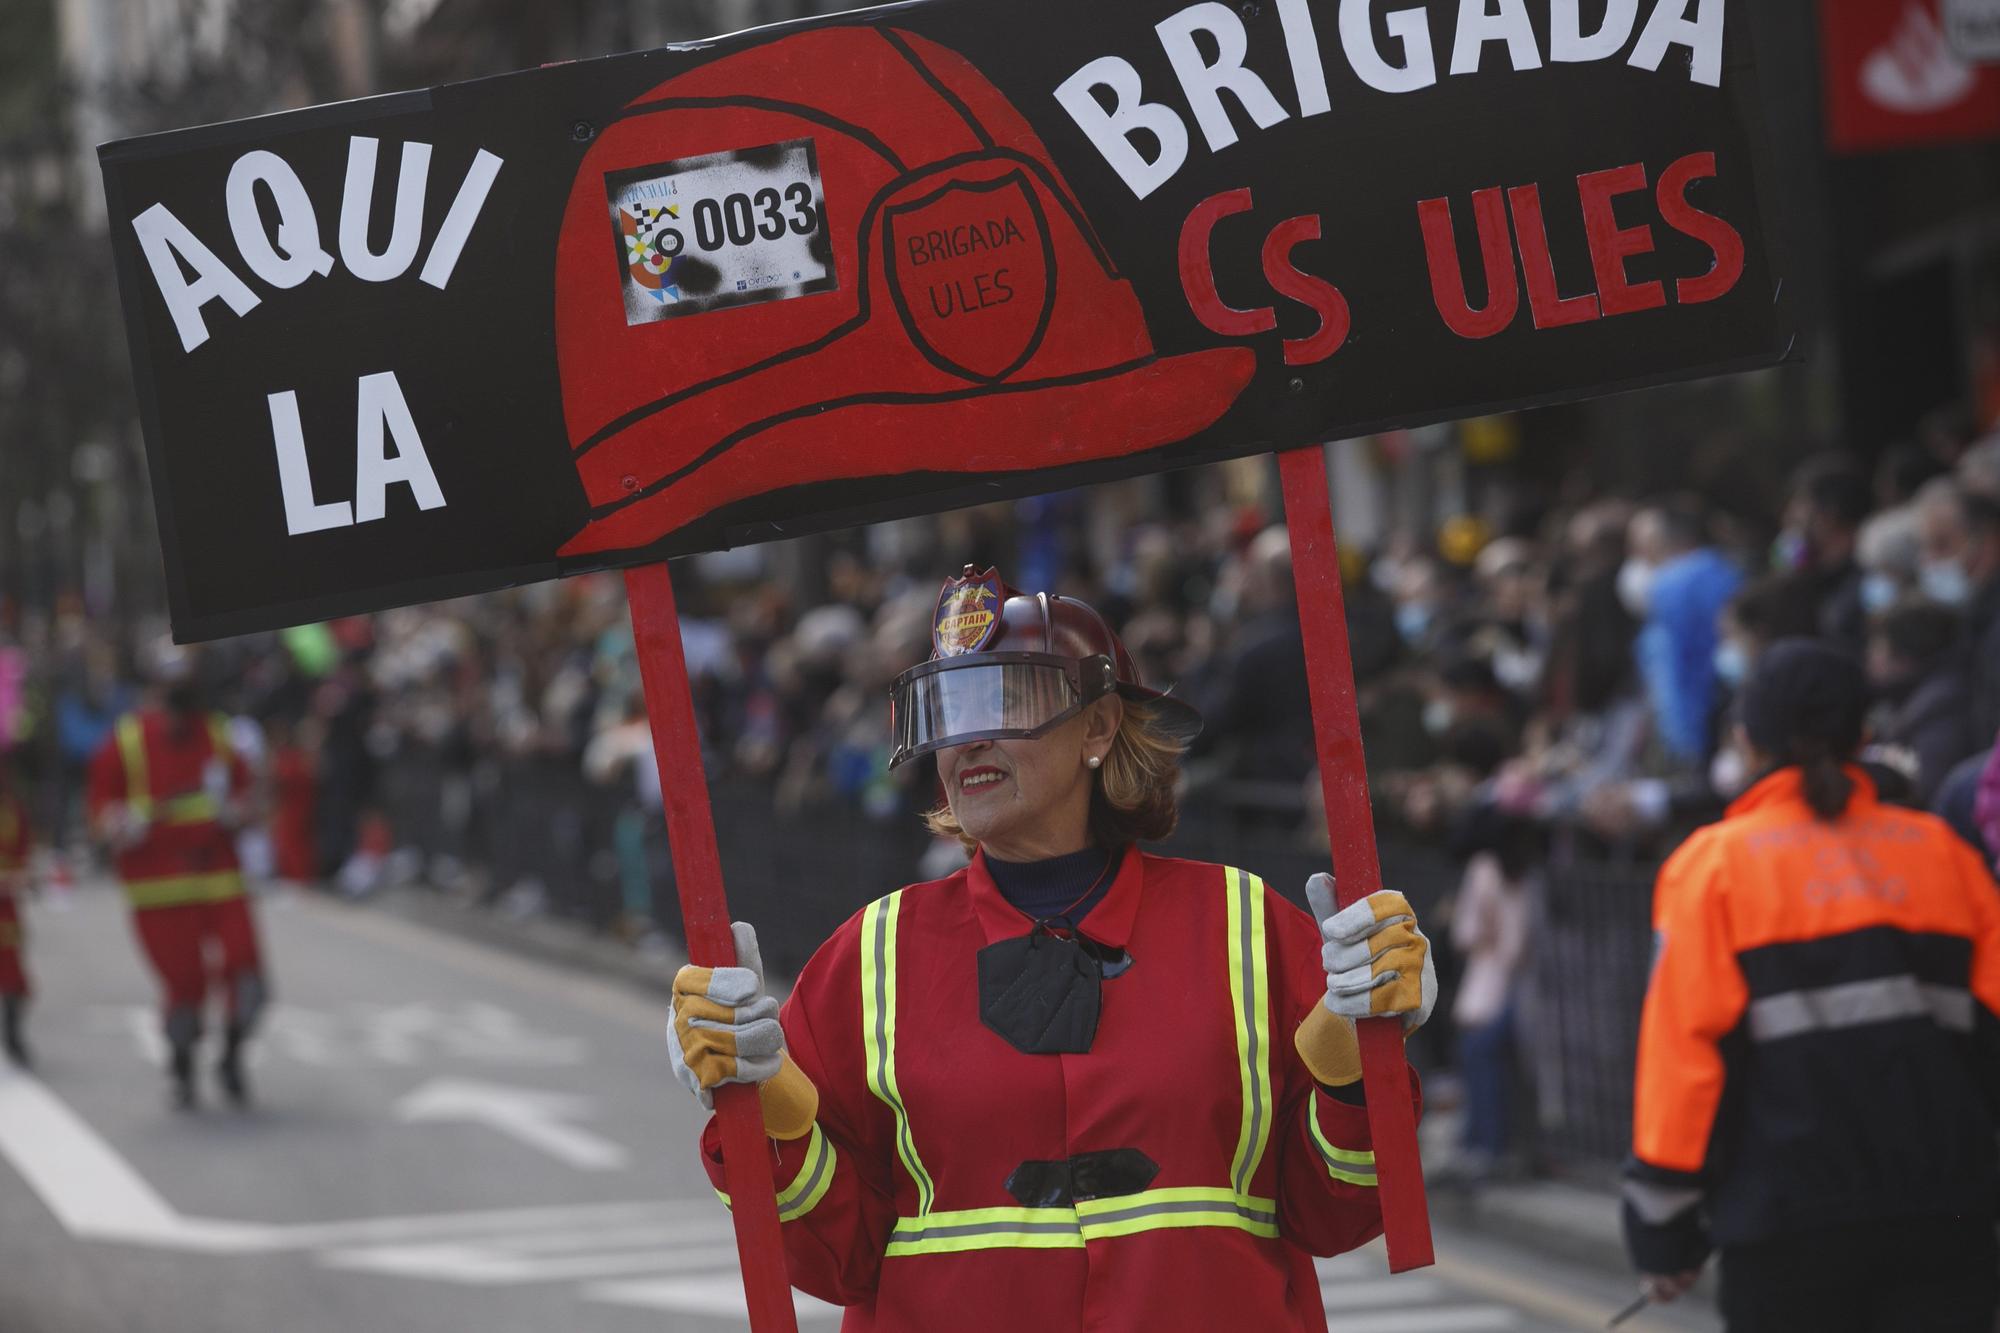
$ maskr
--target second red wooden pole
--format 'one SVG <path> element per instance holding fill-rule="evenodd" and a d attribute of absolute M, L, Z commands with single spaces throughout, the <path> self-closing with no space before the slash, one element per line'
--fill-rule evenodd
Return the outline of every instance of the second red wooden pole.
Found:
<path fill-rule="evenodd" d="M 1278 455 L 1308 676 L 1316 746 L 1339 904 L 1345 906 L 1382 888 L 1363 749 L 1323 446 L 1310 446 Z M 1364 1019 L 1357 1025 L 1390 1271 L 1400 1272 L 1434 1263 L 1434 1253 L 1399 1019 Z"/>

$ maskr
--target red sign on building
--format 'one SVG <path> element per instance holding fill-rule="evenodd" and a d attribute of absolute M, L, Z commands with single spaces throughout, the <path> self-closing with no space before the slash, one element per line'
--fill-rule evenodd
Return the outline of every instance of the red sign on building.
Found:
<path fill-rule="evenodd" d="M 2000 137 L 2000 65 L 1970 64 L 1949 41 L 1939 0 L 1823 0 L 1821 8 L 1829 145 L 1835 152 L 1865 152 Z"/>

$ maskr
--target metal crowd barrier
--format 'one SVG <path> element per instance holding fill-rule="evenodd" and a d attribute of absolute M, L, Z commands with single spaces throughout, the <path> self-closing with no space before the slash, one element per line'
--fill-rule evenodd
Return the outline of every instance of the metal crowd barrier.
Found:
<path fill-rule="evenodd" d="M 431 749 L 407 748 L 382 770 L 378 800 L 393 824 L 398 847 L 416 852 L 431 883 L 453 865 L 478 871 L 487 902 L 506 911 L 527 884 L 540 888 L 535 908 L 605 932 L 643 916 L 677 937 L 679 915 L 669 846 L 658 810 L 639 810 L 627 783 L 597 786 L 561 758 L 453 763 Z M 1533 954 L 1521 990 L 1520 1065 L 1534 1110 L 1535 1155 L 1546 1163 L 1600 1170 L 1627 1152 L 1638 1019 L 1650 963 L 1650 904 L 1655 865 L 1581 862 L 1548 866 L 1532 886 Z M 766 962 L 776 975 L 793 975 L 847 918 L 878 896 L 925 877 L 924 858 L 934 844 L 911 815 L 879 822 L 843 807 L 776 813 L 767 788 L 722 782 L 710 793 L 732 913 L 757 924 Z M 1302 907 L 1304 881 L 1329 865 L 1327 854 L 1269 821 L 1241 821 L 1230 811 L 1191 810 L 1158 852 L 1243 866 Z M 1462 870 L 1436 846 L 1391 840 L 1380 847 L 1383 883 L 1405 893 L 1432 927 L 1447 980 L 1453 973 L 1446 914 Z M 1448 1066 L 1454 1057 L 1449 998 L 1412 1046 L 1412 1060 L 1423 1070 Z"/>
<path fill-rule="evenodd" d="M 1524 1050 L 1535 1092 L 1539 1149 L 1545 1158 L 1557 1164 L 1616 1163 L 1629 1152 L 1637 1036 L 1651 960 L 1651 901 L 1657 865 L 1648 863 L 1576 863 L 1550 867 L 1537 894 L 1524 1019 Z"/>

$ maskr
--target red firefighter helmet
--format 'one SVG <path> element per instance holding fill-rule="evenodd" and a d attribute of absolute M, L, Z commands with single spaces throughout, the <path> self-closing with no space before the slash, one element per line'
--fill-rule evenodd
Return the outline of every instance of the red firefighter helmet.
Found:
<path fill-rule="evenodd" d="M 933 621 L 931 659 L 903 672 L 892 685 L 892 767 L 943 747 L 994 738 L 1032 738 L 1046 733 L 1101 696 L 1115 691 L 1123 698 L 1150 703 L 1158 710 L 1160 726 L 1184 740 L 1191 740 L 1202 727 L 1199 712 L 1185 701 L 1142 684 L 1122 642 L 1096 610 L 1080 600 L 1047 593 L 1026 594 L 1005 584 L 994 568 L 978 574 L 971 565 L 942 587 Z"/>
<path fill-rule="evenodd" d="M 1220 419 L 1251 379 L 1255 354 L 1241 346 L 1159 357 L 1129 283 L 1118 275 L 1046 149 L 1021 115 L 964 57 L 912 33 L 863 24 L 800 32 L 688 71 L 643 94 L 600 132 L 572 184 L 556 261 L 556 343 L 567 430 L 592 513 L 561 556 L 638 550 L 732 503 L 802 484 L 921 473 L 990 474 L 1129 455 L 1186 438 Z"/>

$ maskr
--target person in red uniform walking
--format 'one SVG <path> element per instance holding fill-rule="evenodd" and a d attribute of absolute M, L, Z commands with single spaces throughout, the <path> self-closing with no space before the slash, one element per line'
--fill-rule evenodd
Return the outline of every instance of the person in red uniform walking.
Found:
<path fill-rule="evenodd" d="M 1859 664 L 1813 640 L 1788 639 L 1766 650 L 1742 694 L 1739 742 L 1764 773 L 1715 824 L 1696 832 L 1662 867 L 1655 893 L 1656 960 L 1641 1020 L 1632 1154 L 1623 1191 L 1627 1247 L 1654 1300 L 1673 1300 L 1693 1282 L 1712 1247 L 1721 1250 L 1720 1305 L 1730 1333 L 1991 1333 L 2000 1296 L 2000 1258 L 1995 1252 L 1996 1129 L 2000 1129 L 2000 893 L 1979 856 L 1936 817 L 1880 803 L 1868 777 L 1853 762 L 1870 696 Z"/>
<path fill-rule="evenodd" d="M 23 959 L 25 940 L 20 908 L 33 842 L 24 806 L 14 790 L 4 757 L 0 757 L 0 1047 L 14 1064 L 26 1069 L 31 1061 L 24 1034 L 25 1012 L 32 992 Z"/>
<path fill-rule="evenodd" d="M 894 684 L 894 764 L 935 753 L 944 800 L 929 821 L 973 852 L 963 871 L 888 894 L 854 916 L 810 959 L 782 1010 L 764 988 L 753 929 L 735 925 L 739 967 L 682 969 L 675 979 L 672 1057 L 678 1078 L 705 1101 L 719 1082 L 756 1082 L 776 1161 L 777 1200 L 792 1283 L 847 1310 L 843 1329 L 1066 1333 L 1087 1328 L 1325 1330 L 1313 1255 L 1339 1254 L 1378 1235 L 1382 1227 L 1353 1018 L 1398 1014 L 1408 1030 L 1427 1018 L 1437 991 L 1427 943 L 1402 896 L 1384 892 L 1336 913 L 1326 876 L 1308 886 L 1318 922 L 1240 869 L 1152 855 L 1134 845 L 1172 831 L 1179 760 L 1200 719 L 1186 703 L 1141 685 L 1123 646 L 1095 610 L 1068 597 L 1020 594 L 970 567 L 940 595 L 931 657 Z M 718 1129 L 711 1121 L 700 1149 L 718 1191 L 725 1182 Z"/>
<path fill-rule="evenodd" d="M 139 942 L 160 983 L 174 1104 L 186 1110 L 196 1103 L 194 1071 L 211 971 L 222 993 L 225 1016 L 224 1044 L 214 1074 L 225 1097 L 240 1106 L 248 1100 L 242 1053 L 267 995 L 257 935 L 236 852 L 235 834 L 249 819 L 250 772 L 229 741 L 226 719 L 206 710 L 190 656 L 170 653 L 161 666 L 164 688 L 155 687 L 156 701 L 122 717 L 90 766 L 87 796 L 92 825 L 113 848 Z"/>
<path fill-rule="evenodd" d="M 273 802 L 271 825 L 275 871 L 279 879 L 302 884 L 318 880 L 320 872 L 315 823 L 318 787 L 315 746 L 306 742 L 299 733 L 311 723 L 273 716 L 268 725 Z"/>

